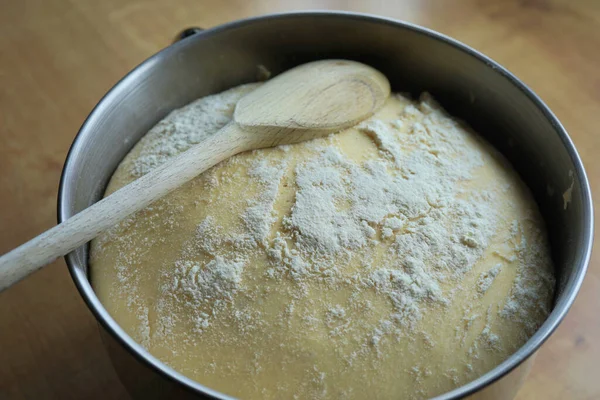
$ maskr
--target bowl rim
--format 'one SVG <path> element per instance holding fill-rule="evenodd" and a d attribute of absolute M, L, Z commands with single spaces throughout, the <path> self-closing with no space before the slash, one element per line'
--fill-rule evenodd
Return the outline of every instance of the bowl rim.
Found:
<path fill-rule="evenodd" d="M 574 176 L 581 188 L 583 238 L 578 256 L 575 260 L 576 267 L 568 280 L 563 293 L 546 320 L 529 340 L 506 360 L 477 379 L 434 398 L 440 400 L 463 398 L 476 392 L 502 378 L 530 357 L 551 335 L 562 321 L 573 303 L 579 291 L 589 263 L 593 242 L 593 206 L 590 187 L 584 167 L 574 145 L 565 129 L 553 113 L 533 91 L 505 68 L 487 56 L 455 39 L 425 27 L 395 19 L 371 14 L 342 11 L 307 10 L 309 11 L 285 12 L 261 15 L 225 23 L 202 31 L 169 46 L 146 59 L 121 79 L 106 93 L 89 114 L 75 137 L 67 155 L 60 179 L 58 195 L 57 214 L 59 223 L 71 216 L 68 208 L 70 188 L 67 178 L 74 173 L 73 160 L 89 135 L 88 127 L 96 120 L 106 106 L 117 94 L 120 87 L 131 81 L 160 58 L 168 57 L 195 40 L 217 34 L 223 31 L 248 25 L 265 20 L 303 17 L 308 18 L 340 18 L 352 20 L 365 20 L 370 22 L 400 27 L 445 43 L 481 61 L 500 74 L 532 101 L 552 125 L 573 162 Z M 139 361 L 166 379 L 179 384 L 185 389 L 197 394 L 222 399 L 234 399 L 229 396 L 205 386 L 189 378 L 169 367 L 153 356 L 126 333 L 109 314 L 97 297 L 86 274 L 78 266 L 73 252 L 64 257 L 72 278 L 82 298 L 100 325 L 122 346 Z"/>

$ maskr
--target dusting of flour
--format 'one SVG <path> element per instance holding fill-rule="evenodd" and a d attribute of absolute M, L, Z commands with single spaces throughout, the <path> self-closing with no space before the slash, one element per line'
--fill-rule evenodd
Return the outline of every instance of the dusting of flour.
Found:
<path fill-rule="evenodd" d="M 534 215 L 525 220 L 507 220 L 505 197 L 510 185 L 497 183 L 479 175 L 490 159 L 481 140 L 449 115 L 426 93 L 417 102 L 394 94 L 402 110 L 391 117 L 375 117 L 358 125 L 351 134 L 369 140 L 375 154 L 363 159 L 344 150 L 338 135 L 228 160 L 229 175 L 210 171 L 205 176 L 197 203 L 211 205 L 200 220 L 193 222 L 193 233 L 177 244 L 172 261 L 162 266 L 153 310 L 143 301 L 136 257 L 160 243 L 163 238 L 135 238 L 135 218 L 143 218 L 153 230 L 152 215 L 161 217 L 167 232 L 177 232 L 190 223 L 167 198 L 144 217 L 134 216 L 102 237 L 94 244 L 93 257 L 101 257 L 105 248 L 115 248 L 119 283 L 114 287 L 114 296 L 123 296 L 139 316 L 138 340 L 146 347 L 174 339 L 176 327 L 190 326 L 183 340 L 195 347 L 199 342 L 216 349 L 253 349 L 251 375 L 260 377 L 270 366 L 259 361 L 266 356 L 258 343 L 271 338 L 274 325 L 286 330 L 290 344 L 324 332 L 327 342 L 340 361 L 339 370 L 350 370 L 361 358 L 382 364 L 397 342 L 419 338 L 423 352 L 433 351 L 441 340 L 434 332 L 420 330 L 420 323 L 434 310 L 451 313 L 456 302 L 464 302 L 462 323 L 456 326 L 457 347 L 469 349 L 462 371 L 453 366 L 441 371 L 451 386 L 472 378 L 483 351 L 493 355 L 504 351 L 494 315 L 521 326 L 523 341 L 532 334 L 548 311 L 554 280 L 547 267 L 551 263 L 544 233 Z M 122 167 L 133 180 L 218 131 L 229 122 L 237 99 L 255 86 L 250 85 L 198 100 L 173 112 L 156 125 L 141 142 L 139 153 Z M 486 302 L 500 276 L 515 275 L 508 297 L 477 315 L 468 302 Z M 303 393 L 305 397 L 327 397 L 329 376 L 316 361 Z M 432 381 L 432 364 L 410 365 L 417 398 L 428 395 L 423 382 Z M 198 367 L 202 377 L 228 373 L 206 354 L 206 367 Z M 277 311 L 257 310 L 272 294 L 283 302 Z M 212 192 L 221 193 L 221 208 L 205 198 Z M 492 257 L 496 262 L 485 270 L 477 269 L 482 259 Z M 235 336 L 211 332 L 212 326 L 235 330 Z M 220 222 L 225 216 L 234 216 L 235 228 Z M 227 189 L 243 180 L 246 189 Z M 307 349 L 298 349 L 295 357 L 307 357 Z M 278 386 L 276 393 L 285 398 L 286 387 Z M 237 208 L 223 211 L 234 200 Z M 185 357 L 171 349 L 172 357 Z M 281 350 L 292 345 L 282 341 Z M 346 390 L 337 394 L 352 397 Z M 278 368 L 287 368 L 285 359 Z"/>

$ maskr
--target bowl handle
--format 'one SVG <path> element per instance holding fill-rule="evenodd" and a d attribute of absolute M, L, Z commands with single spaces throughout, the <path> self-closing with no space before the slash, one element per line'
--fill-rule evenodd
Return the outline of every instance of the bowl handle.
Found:
<path fill-rule="evenodd" d="M 183 30 L 174 37 L 173 43 L 175 43 L 181 40 L 185 39 L 198 33 L 204 30 L 204 29 L 197 27 L 190 27 Z"/>

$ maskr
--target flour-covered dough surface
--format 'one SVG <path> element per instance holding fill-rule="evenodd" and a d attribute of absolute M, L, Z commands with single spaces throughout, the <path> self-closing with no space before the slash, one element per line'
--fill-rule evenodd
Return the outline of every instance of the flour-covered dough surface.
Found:
<path fill-rule="evenodd" d="M 100 300 L 123 329 L 163 362 L 200 383 L 230 395 L 248 399 L 319 398 L 328 399 L 423 398 L 449 391 L 487 372 L 519 348 L 536 330 L 550 312 L 554 286 L 551 260 L 543 223 L 530 193 L 509 165 L 493 148 L 448 115 L 426 94 L 418 102 L 394 94 L 376 116 L 352 129 L 314 141 L 239 155 L 221 164 L 92 241 L 91 280 Z M 230 120 L 236 101 L 255 86 L 247 85 L 201 99 L 169 115 L 146 135 L 118 167 L 107 190 L 107 195 L 217 131 Z"/>

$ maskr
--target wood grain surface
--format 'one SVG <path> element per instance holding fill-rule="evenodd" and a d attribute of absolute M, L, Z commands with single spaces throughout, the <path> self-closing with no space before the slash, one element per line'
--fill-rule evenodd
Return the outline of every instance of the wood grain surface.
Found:
<path fill-rule="evenodd" d="M 487 54 L 512 71 L 542 97 L 567 128 L 584 161 L 596 199 L 600 198 L 600 156 L 600 45 L 600 2 L 596 0 L 521 0 L 389 1 L 315 0 L 311 1 L 249 0 L 226 1 L 216 0 L 149 1 L 119 0 L 1 0 L 0 5 L 0 253 L 4 253 L 54 225 L 56 218 L 56 197 L 61 167 L 71 142 L 84 118 L 105 92 L 130 69 L 155 52 L 168 45 L 176 33 L 188 26 L 210 27 L 239 18 L 267 13 L 305 9 L 340 9 L 373 13 L 413 22 L 448 34 Z M 0 399 L 128 399 L 102 347 L 95 320 L 78 295 L 62 259 L 0 295 Z M 600 354 L 600 254 L 595 253 L 579 297 L 563 324 L 543 347 L 518 399 L 600 399 L 600 380 L 597 373 Z"/>

